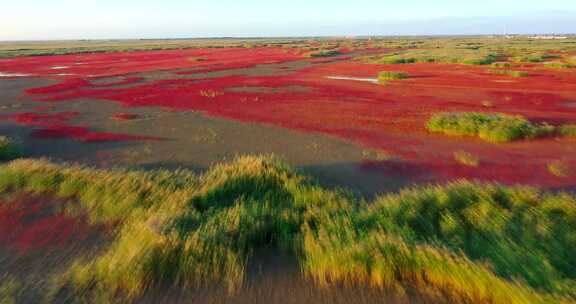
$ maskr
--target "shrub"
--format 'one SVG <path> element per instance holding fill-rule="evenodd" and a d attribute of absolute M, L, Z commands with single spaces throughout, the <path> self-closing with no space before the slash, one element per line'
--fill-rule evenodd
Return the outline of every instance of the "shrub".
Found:
<path fill-rule="evenodd" d="M 561 55 L 557 54 L 547 54 L 549 53 L 542 55 L 542 58 L 545 59 L 557 59 L 562 57 Z"/>
<path fill-rule="evenodd" d="M 380 72 L 378 76 L 378 80 L 379 82 L 384 84 L 390 81 L 406 79 L 410 77 L 409 76 L 408 74 L 404 72 L 390 71 L 382 71 L 384 72 Z"/>
<path fill-rule="evenodd" d="M 479 57 L 468 58 L 464 58 L 461 62 L 464 64 L 477 65 L 487 65 L 491 64 L 496 61 L 497 61 L 499 56 L 496 54 L 487 54 L 487 55 Z"/>
<path fill-rule="evenodd" d="M 311 57 L 331 57 L 343 54 L 339 51 L 335 50 L 322 50 L 324 51 L 320 51 L 309 53 L 308 56 Z"/>
<path fill-rule="evenodd" d="M 506 62 L 495 62 L 490 65 L 494 68 L 510 68 L 512 65 L 510 63 Z"/>
<path fill-rule="evenodd" d="M 404 64 L 415 63 L 417 59 L 413 58 L 406 58 L 398 56 L 388 56 L 380 58 L 378 60 L 373 63 L 384 64 Z"/>
<path fill-rule="evenodd" d="M 21 156 L 22 152 L 19 146 L 14 143 L 12 139 L 9 138 L 4 136 L 0 136 L 0 161 L 12 160 Z"/>
<path fill-rule="evenodd" d="M 514 61 L 518 63 L 540 63 L 544 61 L 545 60 L 544 55 L 540 54 L 530 54 L 528 55 L 518 56 L 513 58 L 513 62 Z"/>
<path fill-rule="evenodd" d="M 458 136 L 474 136 L 490 142 L 498 143 L 531 138 L 547 135 L 553 132 L 554 128 L 548 125 L 541 125 L 537 126 L 531 123 L 523 117 L 497 113 L 493 114 L 473 112 L 442 112 L 434 115 L 429 121 L 427 125 L 428 130 L 432 132 L 443 133 L 447 135 Z"/>

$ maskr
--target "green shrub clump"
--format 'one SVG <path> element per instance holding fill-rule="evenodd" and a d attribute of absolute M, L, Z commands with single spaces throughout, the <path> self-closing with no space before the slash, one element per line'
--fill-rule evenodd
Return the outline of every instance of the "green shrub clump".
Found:
<path fill-rule="evenodd" d="M 495 143 L 508 142 L 523 139 L 528 139 L 550 134 L 554 131 L 554 127 L 547 125 L 535 125 L 524 118 L 519 116 L 495 113 L 463 112 L 442 112 L 434 115 L 428 122 L 427 129 L 432 132 L 442 133 L 453 136 L 469 136 L 478 137 L 484 140 Z"/>
<path fill-rule="evenodd" d="M 0 136 L 0 161 L 12 160 L 13 159 L 20 157 L 22 154 L 21 150 L 19 146 L 13 142 L 13 140 L 5 136 Z"/>
<path fill-rule="evenodd" d="M 543 65 L 547 68 L 556 69 L 569 69 L 574 67 L 574 65 L 566 62 L 558 61 L 554 61 L 550 62 L 547 62 Z"/>
<path fill-rule="evenodd" d="M 379 82 L 384 84 L 390 81 L 406 79 L 409 78 L 409 74 L 405 73 L 406 72 L 388 71 L 382 71 L 384 72 L 380 72 L 378 76 L 378 80 Z"/>
<path fill-rule="evenodd" d="M 560 127 L 559 128 L 559 133 L 561 136 L 570 137 L 576 137 L 576 124 L 567 124 Z"/>
<path fill-rule="evenodd" d="M 512 65 L 508 62 L 495 62 L 490 65 L 494 68 L 510 68 Z"/>
<path fill-rule="evenodd" d="M 510 70 L 504 69 L 492 69 L 491 68 L 490 73 L 497 75 L 504 75 L 512 77 L 525 77 L 529 76 L 529 73 L 525 71 Z"/>
<path fill-rule="evenodd" d="M 309 53 L 308 56 L 311 57 L 330 57 L 337 56 L 343 54 L 339 51 L 335 50 L 322 50 L 324 51 L 320 51 Z"/>
<path fill-rule="evenodd" d="M 399 56 L 387 56 L 380 58 L 373 63 L 382 64 L 408 64 L 417 62 L 416 58 L 407 58 Z"/>

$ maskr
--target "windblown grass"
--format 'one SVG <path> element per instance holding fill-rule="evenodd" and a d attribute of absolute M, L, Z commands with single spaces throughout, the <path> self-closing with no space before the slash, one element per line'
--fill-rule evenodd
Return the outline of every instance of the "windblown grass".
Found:
<path fill-rule="evenodd" d="M 432 132 L 442 133 L 453 136 L 465 136 L 478 137 L 487 141 L 496 143 L 507 142 L 524 139 L 528 139 L 546 135 L 554 132 L 554 127 L 547 125 L 537 125 L 533 124 L 521 116 L 516 116 L 496 113 L 460 112 L 442 112 L 434 115 L 429 121 L 427 125 L 428 130 Z"/>
<path fill-rule="evenodd" d="M 576 241 L 576 199 L 568 194 L 547 194 L 531 188 L 514 188 L 461 181 L 443 186 L 416 188 L 377 198 L 373 203 L 359 202 L 345 192 L 323 190 L 273 157 L 241 157 L 232 162 L 215 166 L 199 177 L 187 171 L 152 171 L 98 170 L 77 166 L 57 165 L 44 160 L 17 160 L 0 167 L 0 191 L 48 192 L 63 197 L 75 197 L 81 202 L 79 208 L 96 222 L 113 222 L 117 224 L 116 240 L 93 260 L 77 261 L 58 282 L 76 297 L 87 302 L 98 300 L 135 300 L 147 290 L 177 285 L 184 289 L 224 283 L 232 293 L 242 286 L 247 261 L 258 248 L 272 246 L 292 253 L 299 257 L 303 272 L 322 286 L 335 284 L 364 285 L 403 292 L 405 288 L 433 290 L 457 300 L 478 303 L 555 303 L 575 299 L 576 256 L 572 254 Z"/>
<path fill-rule="evenodd" d="M 23 284 L 15 278 L 11 276 L 7 275 L 2 275 L 0 278 L 0 303 L 5 304 L 14 304 L 18 303 L 17 300 L 22 292 L 21 289 Z"/>

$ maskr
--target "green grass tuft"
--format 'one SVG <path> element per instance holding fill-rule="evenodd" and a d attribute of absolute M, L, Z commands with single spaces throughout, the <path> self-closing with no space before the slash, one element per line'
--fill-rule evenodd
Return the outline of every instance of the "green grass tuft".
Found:
<path fill-rule="evenodd" d="M 554 69 L 568 69 L 576 67 L 573 64 L 565 62 L 559 61 L 553 61 L 551 62 L 547 62 L 543 65 L 547 68 Z"/>
<path fill-rule="evenodd" d="M 22 152 L 20 147 L 16 144 L 14 143 L 12 139 L 9 138 L 4 136 L 0 136 L 0 161 L 2 161 L 11 160 L 22 156 Z"/>
<path fill-rule="evenodd" d="M 454 136 L 466 136 L 477 137 L 490 142 L 499 143 L 532 138 L 548 135 L 554 132 L 554 127 L 547 125 L 534 125 L 523 117 L 496 113 L 492 114 L 488 113 L 468 112 L 442 112 L 434 115 L 428 122 L 427 127 L 429 131 Z"/>
<path fill-rule="evenodd" d="M 566 137 L 576 137 L 576 124 L 567 124 L 560 127 L 559 128 L 559 134 Z"/>
<path fill-rule="evenodd" d="M 525 71 L 521 71 L 504 69 L 490 69 L 490 73 L 492 74 L 499 75 L 504 75 L 514 77 L 526 77 L 530 75 L 529 73 Z"/>
<path fill-rule="evenodd" d="M 388 83 L 390 81 L 401 80 L 409 78 L 409 74 L 405 73 L 406 72 L 392 71 L 384 71 L 379 73 L 378 78 L 379 83 L 384 84 Z"/>
<path fill-rule="evenodd" d="M 320 51 L 312 52 L 308 54 L 307 55 L 307 56 L 312 57 L 330 57 L 337 56 L 343 54 L 339 51 L 335 50 L 322 50 Z"/>

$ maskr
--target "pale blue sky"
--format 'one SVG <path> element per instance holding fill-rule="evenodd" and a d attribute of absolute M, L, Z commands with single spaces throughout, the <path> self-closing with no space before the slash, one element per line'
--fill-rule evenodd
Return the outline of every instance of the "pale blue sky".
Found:
<path fill-rule="evenodd" d="M 56 39 L 107 38 L 140 38 L 242 36 L 299 36 L 322 35 L 399 35 L 521 33 L 576 33 L 576 0 L 396 0 L 392 1 L 380 0 L 275 0 L 210 0 L 196 1 L 174 0 L 4 0 L 0 12 L 0 40 Z"/>

